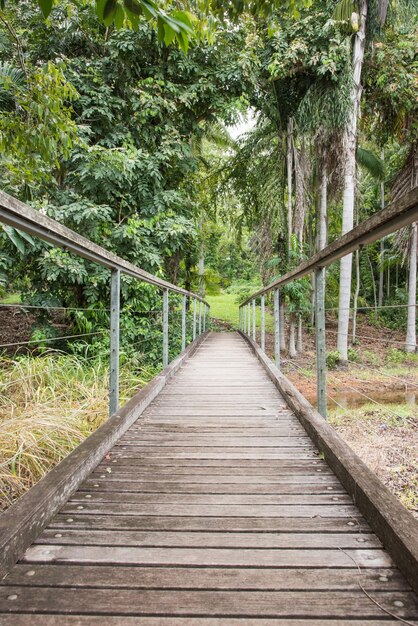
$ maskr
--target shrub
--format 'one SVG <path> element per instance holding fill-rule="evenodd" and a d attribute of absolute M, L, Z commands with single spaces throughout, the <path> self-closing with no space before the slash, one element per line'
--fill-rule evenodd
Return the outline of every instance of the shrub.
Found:
<path fill-rule="evenodd" d="M 338 365 L 341 360 L 341 355 L 338 350 L 335 350 L 328 353 L 327 352 L 326 360 L 326 364 L 329 369 L 334 369 Z"/>

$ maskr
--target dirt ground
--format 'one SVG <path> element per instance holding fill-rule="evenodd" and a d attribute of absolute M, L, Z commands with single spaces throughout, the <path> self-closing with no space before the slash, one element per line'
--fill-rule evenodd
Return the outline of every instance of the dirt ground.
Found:
<path fill-rule="evenodd" d="M 2 306 L 0 309 L 0 345 L 7 344 L 29 341 L 38 318 L 36 309 L 22 309 L 16 306 Z M 62 311 L 54 311 L 50 313 L 51 326 L 56 330 L 58 335 L 63 335 L 69 326 Z M 16 352 L 17 348 L 13 346 L 5 349 L 5 352 L 10 355 Z M 18 348 L 19 353 L 28 349 L 23 346 Z"/>

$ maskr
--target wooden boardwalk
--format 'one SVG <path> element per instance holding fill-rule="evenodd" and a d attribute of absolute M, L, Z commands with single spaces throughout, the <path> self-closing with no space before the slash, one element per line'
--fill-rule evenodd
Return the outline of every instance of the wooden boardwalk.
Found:
<path fill-rule="evenodd" d="M 215 626 L 230 624 L 314 626 L 371 626 L 400 624 L 396 617 L 418 625 L 418 601 L 345 491 L 323 460 L 245 342 L 237 334 L 212 333 L 54 518 L 0 586 L 0 625 L 71 626 L 80 625 L 143 626 L 178 625 Z"/>

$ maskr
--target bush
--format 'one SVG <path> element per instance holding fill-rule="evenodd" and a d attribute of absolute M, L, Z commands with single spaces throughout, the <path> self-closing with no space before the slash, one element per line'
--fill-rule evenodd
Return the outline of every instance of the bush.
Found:
<path fill-rule="evenodd" d="M 388 352 L 386 356 L 386 360 L 388 363 L 395 364 L 400 364 L 404 362 L 406 360 L 407 356 L 405 352 L 399 349 L 395 348 L 391 348 Z"/>
<path fill-rule="evenodd" d="M 336 366 L 340 363 L 341 359 L 341 355 L 338 350 L 335 350 L 328 353 L 327 352 L 326 359 L 326 364 L 328 369 L 335 369 Z"/>
<path fill-rule="evenodd" d="M 348 348 L 348 360 L 356 363 L 360 361 L 360 357 L 359 352 L 358 350 L 352 348 Z"/>

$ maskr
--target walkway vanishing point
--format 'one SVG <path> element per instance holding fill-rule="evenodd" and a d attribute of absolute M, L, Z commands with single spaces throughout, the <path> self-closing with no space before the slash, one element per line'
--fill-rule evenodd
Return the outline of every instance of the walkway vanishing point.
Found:
<path fill-rule="evenodd" d="M 77 449 L 85 451 L 71 465 L 73 478 L 92 450 L 100 449 L 91 471 L 66 502 L 7 575 L 0 589 L 0 624 L 7 626 L 143 626 L 183 625 L 216 626 L 231 624 L 310 626 L 393 626 L 401 623 L 418 624 L 418 599 L 356 506 L 277 389 L 254 346 L 236 333 L 206 333 L 167 369 L 173 375 L 165 386 L 155 380 Z M 11 519 L 19 528 L 19 542 L 41 504 L 46 510 L 54 497 L 50 485 L 70 472 L 64 461 L 2 517 L 1 533 L 10 532 Z M 337 462 L 326 446 L 325 457 L 337 472 L 360 472 L 357 482 L 358 498 L 375 521 L 374 504 L 362 496 L 361 481 L 372 475 L 353 454 L 346 460 L 347 448 L 325 422 L 323 436 L 333 440 Z M 376 478 L 369 499 L 380 498 L 388 510 L 379 512 L 390 521 L 392 505 L 410 519 Z M 115 420 L 134 420 L 105 456 L 100 445 L 115 425 Z M 151 393 L 156 396 L 139 417 L 134 413 Z M 413 578 L 413 565 L 399 548 L 400 560 Z M 411 524 L 408 531 L 413 534 L 417 527 Z"/>

